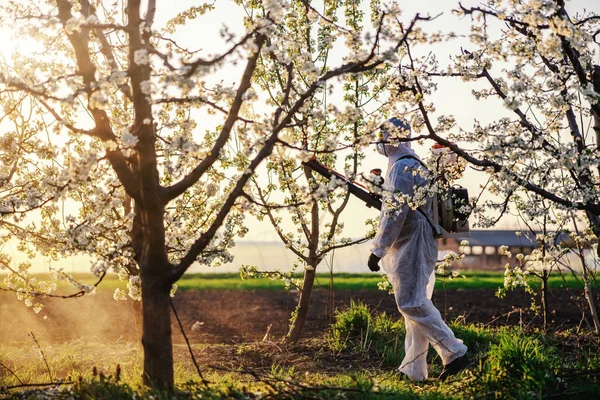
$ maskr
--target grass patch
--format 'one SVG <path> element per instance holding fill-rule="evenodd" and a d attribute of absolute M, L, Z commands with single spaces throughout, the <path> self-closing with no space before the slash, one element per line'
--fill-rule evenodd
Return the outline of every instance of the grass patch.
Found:
<path fill-rule="evenodd" d="M 336 312 L 336 320 L 326 335 L 326 340 L 331 350 L 335 352 L 352 352 L 367 356 L 373 353 L 375 357 L 379 358 L 385 366 L 399 365 L 404 356 L 403 342 L 405 335 L 405 329 L 403 320 L 395 321 L 384 313 L 373 315 L 365 304 L 352 301 L 349 309 Z"/>
<path fill-rule="evenodd" d="M 442 397 L 473 398 L 485 394 L 485 398 L 505 398 L 518 399 L 541 398 L 548 396 L 563 398 L 571 393 L 584 394 L 587 399 L 600 394 L 600 357 L 597 350 L 599 339 L 593 336 L 577 335 L 569 331 L 545 334 L 538 331 L 526 331 L 512 327 L 490 328 L 475 324 L 464 325 L 456 322 L 451 327 L 458 338 L 462 339 L 469 349 L 471 366 L 446 385 L 442 382 L 432 383 L 430 379 L 423 384 L 429 386 L 424 398 L 435 398 L 442 393 Z M 354 303 L 347 309 L 337 312 L 336 319 L 326 336 L 327 344 L 332 351 L 352 353 L 365 359 L 373 356 L 380 357 L 384 366 L 398 366 L 405 355 L 402 346 L 405 333 L 398 321 L 394 322 L 384 313 L 372 314 L 365 304 Z M 438 357 L 431 348 L 428 356 L 430 373 L 442 365 Z M 566 349 L 564 337 L 572 338 L 571 348 Z M 400 345 L 388 339 L 394 336 L 401 341 Z"/>
<path fill-rule="evenodd" d="M 283 282 L 262 278 L 242 280 L 238 274 L 185 274 L 177 284 L 180 290 L 283 290 Z M 469 271 L 464 273 L 465 279 L 459 278 L 450 280 L 446 278 L 439 278 L 435 286 L 439 289 L 453 290 L 462 289 L 488 289 L 495 290 L 504 285 L 504 272 L 489 272 Z M 377 289 L 377 284 L 382 281 L 381 275 L 373 274 L 354 274 L 341 273 L 334 274 L 333 281 L 335 290 L 367 290 Z M 564 280 L 560 275 L 553 275 L 549 281 L 549 288 L 576 288 L 580 287 L 572 276 L 565 276 Z M 330 274 L 317 274 L 315 288 L 328 288 L 330 283 Z"/>
<path fill-rule="evenodd" d="M 238 273 L 213 273 L 207 274 L 193 273 L 186 274 L 177 282 L 178 290 L 284 290 L 283 282 L 266 278 L 258 278 L 242 280 Z M 437 290 L 458 290 L 481 289 L 496 290 L 503 285 L 504 279 L 503 272 L 466 271 L 462 274 L 466 277 L 451 279 L 438 277 L 436 285 Z M 376 274 L 358 274 L 338 273 L 333 276 L 333 282 L 335 290 L 377 290 L 377 284 L 382 281 L 381 276 Z M 549 288 L 582 288 L 572 275 L 561 276 L 554 273 L 549 280 Z M 108 274 L 97 289 L 113 291 L 117 288 L 126 289 L 126 282 L 120 281 L 116 275 Z M 329 273 L 317 274 L 315 288 L 325 289 L 329 287 L 330 281 Z M 98 279 L 90 274 L 74 274 L 73 276 L 79 283 L 94 284 Z M 76 291 L 65 282 L 60 280 L 58 287 L 58 294 L 67 294 Z M 44 275 L 36 275 L 39 281 L 44 279 Z"/>
<path fill-rule="evenodd" d="M 83 343 L 78 341 L 56 346 L 42 345 L 53 378 L 70 384 L 53 388 L 1 389 L 20 383 L 38 383 L 49 382 L 48 371 L 36 348 L 30 346 L 17 348 L 5 343 L 0 347 L 0 398 L 94 399 L 184 399 L 195 398 L 218 399 L 222 398 L 325 399 L 331 398 L 362 399 L 392 398 L 396 399 L 509 398 L 569 398 L 570 393 L 577 393 L 579 398 L 596 398 L 600 393 L 598 338 L 567 331 L 549 334 L 512 328 L 486 328 L 482 326 L 453 324 L 452 329 L 469 347 L 473 360 L 472 365 L 455 379 L 445 382 L 432 379 L 422 382 L 410 382 L 395 371 L 403 355 L 403 320 L 395 321 L 384 314 L 373 313 L 361 303 L 355 303 L 348 309 L 338 312 L 336 322 L 325 338 L 315 338 L 301 342 L 299 346 L 287 346 L 280 343 L 260 342 L 237 345 L 193 345 L 204 376 L 210 383 L 208 388 L 201 384 L 183 345 L 175 345 L 175 394 L 153 391 L 141 387 L 141 370 L 142 356 L 139 347 L 126 343 Z M 429 371 L 433 372 L 440 368 L 439 357 L 433 356 Z"/>

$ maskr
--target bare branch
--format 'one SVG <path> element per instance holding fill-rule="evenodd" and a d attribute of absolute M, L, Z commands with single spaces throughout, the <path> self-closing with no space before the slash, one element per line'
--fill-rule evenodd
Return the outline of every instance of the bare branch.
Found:
<path fill-rule="evenodd" d="M 303 212 L 301 212 L 299 208 L 295 208 L 294 212 L 299 222 L 303 232 L 307 241 L 310 241 L 310 236 L 311 236 L 305 216 Z M 298 202 L 296 191 L 292 188 L 290 180 L 286 180 L 285 184 L 287 189 L 291 194 L 292 200 Z M 283 174 L 291 177 L 292 172 L 286 171 L 284 162 L 280 162 L 280 166 Z"/>
<path fill-rule="evenodd" d="M 184 64 L 184 67 L 187 68 L 187 72 L 183 76 L 187 78 L 193 75 L 198 68 L 204 66 L 211 66 L 220 62 L 228 56 L 255 36 L 256 32 L 258 32 L 259 28 L 256 29 L 246 34 L 240 41 L 236 43 L 228 50 L 220 55 L 208 60 L 200 58 L 193 62 Z M 257 38 L 257 46 L 259 41 L 261 42 L 260 48 L 264 42 L 264 35 L 258 33 Z"/>
<path fill-rule="evenodd" d="M 58 382 L 38 383 L 31 383 L 8 386 L 0 387 L 0 389 L 4 390 L 17 389 L 33 387 L 55 387 L 63 385 L 70 385 L 75 384 L 75 382 L 67 381 L 56 381 Z"/>
<path fill-rule="evenodd" d="M 161 52 L 154 46 L 150 43 L 147 44 L 150 50 L 150 53 L 153 54 L 157 55 L 158 57 L 162 59 L 164 65 L 172 72 L 176 71 L 177 69 L 176 67 L 172 65 L 169 59 L 169 57 Z"/>
<path fill-rule="evenodd" d="M 75 133 L 82 134 L 94 137 L 97 137 L 95 130 L 87 130 L 76 127 L 71 124 L 66 122 L 48 103 L 41 98 L 36 98 L 35 100 L 42 104 L 46 109 L 55 119 L 57 121 L 71 131 Z"/>
<path fill-rule="evenodd" d="M 265 211 L 278 236 L 285 246 L 291 250 L 294 254 L 305 262 L 307 262 L 307 257 L 296 248 L 288 239 L 283 233 L 279 227 L 276 221 L 272 211 L 274 207 L 266 206 Z M 262 191 L 256 182 L 255 183 L 256 187 L 260 198 L 263 203 L 266 203 L 266 200 Z"/>
<path fill-rule="evenodd" d="M 306 204 L 306 202 L 302 202 L 287 204 L 269 204 L 266 199 L 261 195 L 259 196 L 261 200 L 260 202 L 247 193 L 245 192 L 241 195 L 245 198 L 251 203 L 259 207 L 263 208 L 267 210 L 277 210 L 298 207 L 302 205 Z M 253 179 L 253 183 L 255 183 L 257 189 L 260 190 L 260 188 L 257 183 Z"/>
<path fill-rule="evenodd" d="M 23 383 L 22 381 L 16 373 L 11 369 L 4 364 L 0 362 L 0 366 L 4 368 L 12 374 L 19 383 L 20 384 L 22 385 Z"/>

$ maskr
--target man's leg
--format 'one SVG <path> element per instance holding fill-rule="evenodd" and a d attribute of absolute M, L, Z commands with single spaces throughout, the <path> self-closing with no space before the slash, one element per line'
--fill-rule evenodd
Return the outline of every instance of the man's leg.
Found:
<path fill-rule="evenodd" d="M 405 318 L 406 333 L 405 342 L 405 356 L 398 370 L 406 375 L 411 379 L 417 381 L 428 379 L 427 362 L 426 357 L 429 346 L 429 342 L 425 336 L 421 335 L 417 328 L 417 326 L 407 318 Z"/>
<path fill-rule="evenodd" d="M 442 359 L 443 364 L 447 365 L 455 359 L 464 355 L 468 349 L 461 340 L 456 338 L 453 333 L 443 320 L 440 313 L 430 300 L 435 280 L 435 274 L 411 276 L 412 279 L 399 279 L 392 282 L 394 286 L 397 305 L 406 320 L 410 322 L 412 326 L 413 336 L 422 336 L 434 347 Z"/>

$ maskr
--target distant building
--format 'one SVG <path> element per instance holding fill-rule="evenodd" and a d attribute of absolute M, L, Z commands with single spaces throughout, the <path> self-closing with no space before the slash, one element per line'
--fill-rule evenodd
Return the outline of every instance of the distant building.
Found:
<path fill-rule="evenodd" d="M 520 253 L 525 255 L 530 254 L 534 249 L 540 247 L 533 233 L 529 232 L 523 232 L 518 237 L 515 230 L 471 230 L 471 236 L 460 239 L 446 238 L 440 240 L 440 250 L 458 252 L 461 240 L 467 240 L 470 244 L 464 248 L 465 258 L 459 262 L 454 263 L 453 266 L 464 269 L 487 270 L 502 270 L 508 261 L 508 258 L 499 254 L 499 250 L 501 246 L 508 246 L 510 252 L 514 255 Z M 571 239 L 565 234 L 561 234 L 557 239 L 557 244 L 562 243 L 567 243 Z"/>

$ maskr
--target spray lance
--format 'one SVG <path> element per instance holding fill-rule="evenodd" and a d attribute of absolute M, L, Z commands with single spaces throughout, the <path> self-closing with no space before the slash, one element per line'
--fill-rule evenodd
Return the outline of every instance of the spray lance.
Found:
<path fill-rule="evenodd" d="M 313 158 L 308 161 L 303 162 L 303 164 L 324 177 L 330 180 L 334 177 L 344 182 L 347 186 L 349 192 L 356 197 L 365 203 L 368 207 L 372 207 L 381 210 L 382 204 L 381 196 L 377 194 L 368 191 L 363 185 L 351 180 L 338 172 L 322 164 Z M 375 169 L 370 172 L 377 176 L 381 177 L 381 169 Z M 381 183 L 383 183 L 383 178 L 381 178 Z"/>

